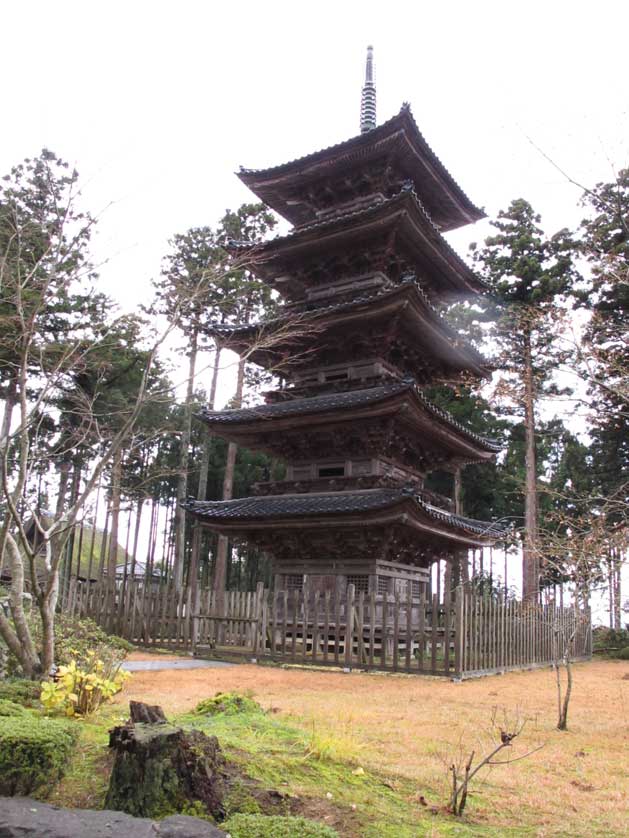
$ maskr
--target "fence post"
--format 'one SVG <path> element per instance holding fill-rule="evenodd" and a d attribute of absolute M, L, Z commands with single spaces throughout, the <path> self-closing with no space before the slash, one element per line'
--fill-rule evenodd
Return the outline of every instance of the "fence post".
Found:
<path fill-rule="evenodd" d="M 194 656 L 196 653 L 196 648 L 198 644 L 199 634 L 200 605 L 201 593 L 199 584 L 194 584 L 193 600 L 191 606 L 192 611 L 191 616 L 191 651 Z"/>
<path fill-rule="evenodd" d="M 431 672 L 434 676 L 437 672 L 437 630 L 439 603 L 437 594 L 433 594 L 432 599 L 431 624 Z"/>
<path fill-rule="evenodd" d="M 266 600 L 263 581 L 257 583 L 255 598 L 255 620 L 254 629 L 252 635 L 252 650 L 254 662 L 259 655 L 263 655 L 266 644 Z"/>
<path fill-rule="evenodd" d="M 346 597 L 345 620 L 345 669 L 349 671 L 352 667 L 353 649 L 353 629 L 354 607 L 355 588 L 354 584 L 347 585 Z"/>
<path fill-rule="evenodd" d="M 455 634 L 454 641 L 454 678 L 461 681 L 463 672 L 463 646 L 465 634 L 464 623 L 464 594 L 463 587 L 459 585 L 455 591 L 455 611 L 454 630 Z"/>

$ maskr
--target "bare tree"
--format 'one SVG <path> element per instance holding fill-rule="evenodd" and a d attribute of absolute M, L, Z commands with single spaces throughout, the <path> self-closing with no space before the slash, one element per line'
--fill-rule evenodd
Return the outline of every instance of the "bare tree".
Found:
<path fill-rule="evenodd" d="M 475 763 L 476 749 L 471 750 L 467 756 L 463 756 L 463 747 L 459 749 L 460 753 L 459 758 L 450 762 L 449 767 L 449 772 L 451 776 L 451 790 L 449 808 L 452 813 L 457 816 L 462 816 L 466 807 L 470 784 L 473 780 L 483 769 L 501 765 L 507 765 L 526 758 L 540 750 L 544 745 L 542 744 L 521 754 L 516 754 L 504 759 L 497 759 L 498 755 L 507 749 L 511 749 L 516 738 L 520 736 L 526 725 L 528 719 L 519 719 L 519 713 L 514 721 L 509 720 L 507 713 L 503 711 L 501 721 L 498 720 L 498 711 L 495 706 L 492 711 L 490 736 L 492 743 L 484 756 L 479 756 Z"/>
<path fill-rule="evenodd" d="M 54 630 L 61 566 L 69 537 L 109 464 L 118 459 L 131 434 L 149 395 L 150 378 L 158 350 L 171 328 L 150 338 L 143 353 L 144 364 L 134 392 L 119 415 L 114 433 L 103 433 L 97 405 L 104 374 L 90 366 L 94 353 L 107 342 L 116 322 L 95 317 L 95 301 L 101 314 L 111 303 L 92 291 L 95 275 L 84 250 L 94 221 L 77 209 L 77 172 L 66 173 L 67 167 L 48 151 L 38 158 L 14 169 L 0 190 L 0 277 L 2 328 L 0 342 L 0 371 L 2 379 L 9 379 L 0 445 L 0 564 L 10 571 L 10 617 L 0 609 L 0 635 L 28 678 L 47 674 L 54 662 Z M 42 436 L 52 435 L 56 456 L 66 462 L 73 451 L 89 443 L 91 454 L 81 477 L 67 499 L 65 490 L 60 491 L 54 512 L 41 510 L 40 499 L 32 489 L 38 474 L 52 467 L 52 460 L 46 461 Z M 23 603 L 27 586 L 32 593 L 41 622 L 41 645 L 38 649 Z M 77 385 L 86 369 L 91 369 L 90 387 Z M 60 415 L 68 416 L 67 429 L 60 431 Z"/>

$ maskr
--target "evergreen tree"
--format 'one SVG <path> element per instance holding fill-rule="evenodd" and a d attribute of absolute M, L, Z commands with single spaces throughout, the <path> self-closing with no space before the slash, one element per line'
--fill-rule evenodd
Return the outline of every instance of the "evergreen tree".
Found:
<path fill-rule="evenodd" d="M 597 487 L 592 506 L 603 542 L 607 562 L 610 606 L 610 624 L 614 629 L 621 626 L 622 593 L 621 588 L 622 568 L 627 556 L 629 513 L 629 170 L 624 168 L 613 182 L 598 184 L 584 196 L 583 203 L 591 212 L 581 225 L 581 248 L 591 266 L 590 282 L 577 295 L 589 310 L 590 316 L 578 358 L 579 370 L 586 380 L 591 411 L 592 468 Z"/>
<path fill-rule="evenodd" d="M 232 312 L 232 323 L 243 324 L 270 314 L 275 305 L 270 288 L 258 279 L 246 268 L 235 264 L 231 273 L 235 286 L 235 298 L 239 300 L 239 304 Z M 220 226 L 222 240 L 226 243 L 231 239 L 253 244 L 261 242 L 276 223 L 276 217 L 262 204 L 244 204 L 236 212 L 226 211 Z M 226 536 L 220 535 L 217 542 L 216 559 L 214 567 L 213 588 L 218 592 L 225 590 L 227 583 L 227 563 L 229 548 L 229 542 Z M 222 500 L 230 500 L 233 496 L 234 477 L 238 446 L 234 443 L 229 443 L 224 474 Z M 244 388 L 246 359 L 241 357 L 237 366 L 236 389 L 231 407 L 238 407 L 242 405 Z"/>
<path fill-rule="evenodd" d="M 523 597 L 534 602 L 539 593 L 538 504 L 536 451 L 536 408 L 541 397 L 557 390 L 553 375 L 559 361 L 557 341 L 562 299 L 577 277 L 573 261 L 574 245 L 565 230 L 547 238 L 539 226 L 540 218 L 525 200 L 517 199 L 492 223 L 498 233 L 486 239 L 483 248 L 475 252 L 475 259 L 489 287 L 491 295 L 487 302 L 492 322 L 491 339 L 497 350 L 496 364 L 503 371 L 500 394 L 512 403 L 516 416 L 523 418 L 525 434 L 525 496 L 523 562 Z"/>
<path fill-rule="evenodd" d="M 236 212 L 227 210 L 216 231 L 209 227 L 195 228 L 174 237 L 171 242 L 171 252 L 165 259 L 161 279 L 156 285 L 158 300 L 157 310 L 171 317 L 177 311 L 177 325 L 184 336 L 188 365 L 185 402 L 180 434 L 178 475 L 174 519 L 174 577 L 177 588 L 183 585 L 187 542 L 185 513 L 182 506 L 188 493 L 189 479 L 189 463 L 198 352 L 214 347 L 214 365 L 209 394 L 210 407 L 214 404 L 221 351 L 220 339 L 215 327 L 219 325 L 244 323 L 264 310 L 271 301 L 270 290 L 250 275 L 224 247 L 232 237 L 255 243 L 261 240 L 276 223 L 275 217 L 261 204 L 242 205 Z M 210 452 L 208 439 L 201 455 L 202 466 L 198 486 L 197 497 L 204 500 Z M 196 581 L 201 534 L 197 531 L 192 544 L 192 579 Z M 240 363 L 237 375 L 237 399 L 242 399 L 244 367 Z M 233 479 L 233 454 L 227 460 L 225 486 Z"/>

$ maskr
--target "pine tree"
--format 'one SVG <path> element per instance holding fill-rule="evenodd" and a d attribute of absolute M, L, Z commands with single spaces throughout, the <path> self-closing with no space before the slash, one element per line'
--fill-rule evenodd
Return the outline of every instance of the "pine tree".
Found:
<path fill-rule="evenodd" d="M 592 268 L 588 286 L 577 294 L 589 311 L 590 316 L 578 360 L 580 373 L 586 378 L 591 411 L 592 468 L 596 483 L 597 497 L 592 510 L 601 528 L 607 560 L 610 607 L 610 624 L 614 629 L 621 626 L 622 593 L 621 588 L 622 568 L 627 556 L 629 513 L 629 169 L 620 171 L 613 182 L 598 184 L 584 195 L 583 203 L 591 213 L 581 224 L 581 247 Z"/>
<path fill-rule="evenodd" d="M 172 318 L 172 312 L 177 310 L 177 324 L 185 339 L 184 351 L 188 358 L 188 369 L 182 426 L 180 430 L 178 475 L 174 519 L 174 577 L 177 588 L 183 585 L 187 542 L 186 520 L 183 504 L 188 494 L 190 465 L 189 460 L 198 352 L 214 348 L 214 363 L 210 388 L 210 402 L 213 407 L 222 346 L 215 326 L 245 322 L 264 308 L 264 301 L 270 301 L 269 291 L 246 271 L 238 266 L 237 261 L 224 246 L 233 237 L 257 242 L 275 225 L 275 217 L 261 204 L 247 204 L 235 212 L 227 210 L 216 231 L 209 227 L 194 228 L 173 237 L 170 252 L 165 260 L 161 279 L 156 285 L 158 300 L 157 310 Z M 202 467 L 197 493 L 198 499 L 205 499 L 204 478 L 210 454 L 208 439 L 202 454 Z M 192 568 L 189 576 L 196 582 L 201 533 L 197 533 L 192 542 Z M 234 452 L 226 465 L 226 487 L 232 479 Z M 237 377 L 237 392 L 242 399 L 242 378 L 244 372 L 239 365 Z"/>
<path fill-rule="evenodd" d="M 538 505 L 536 447 L 536 408 L 541 397 L 557 388 L 552 375 L 558 364 L 558 348 L 557 341 L 562 299 L 577 277 L 573 258 L 575 246 L 565 230 L 547 238 L 539 226 L 540 218 L 525 199 L 517 199 L 491 223 L 498 232 L 486 240 L 483 248 L 475 253 L 475 259 L 490 289 L 489 307 L 493 323 L 491 337 L 498 350 L 497 365 L 503 372 L 499 394 L 509 399 L 518 415 L 523 418 L 525 434 L 525 499 L 523 553 L 523 598 L 535 602 L 539 593 L 540 564 L 538 538 Z"/>
<path fill-rule="evenodd" d="M 274 306 L 273 298 L 269 287 L 254 277 L 250 271 L 242 267 L 235 266 L 231 273 L 234 283 L 234 297 L 239 300 L 239 304 L 232 313 L 232 322 L 236 324 L 245 324 L 269 314 Z M 252 244 L 259 243 L 276 224 L 275 216 L 262 204 L 244 204 L 235 212 L 227 211 L 222 220 L 220 227 L 222 241 L 234 239 Z M 229 542 L 226 536 L 220 535 L 217 542 L 216 559 L 214 567 L 213 589 L 218 592 L 225 590 L 227 582 L 227 560 L 229 548 Z M 230 500 L 233 496 L 235 467 L 238 448 L 235 443 L 229 443 L 223 483 L 222 500 Z M 245 376 L 245 358 L 241 357 L 237 366 L 236 390 L 231 407 L 238 407 L 242 406 Z"/>

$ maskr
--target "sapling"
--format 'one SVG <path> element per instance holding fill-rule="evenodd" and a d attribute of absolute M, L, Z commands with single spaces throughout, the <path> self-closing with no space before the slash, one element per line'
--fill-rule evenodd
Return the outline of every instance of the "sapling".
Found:
<path fill-rule="evenodd" d="M 476 751 L 472 750 L 464 761 L 452 761 L 449 767 L 451 775 L 451 791 L 449 808 L 452 813 L 458 817 L 462 816 L 466 806 L 470 783 L 483 768 L 499 765 L 506 765 L 526 758 L 542 748 L 543 744 L 522 754 L 511 756 L 505 759 L 496 759 L 502 751 L 513 747 L 512 743 L 523 731 L 527 723 L 527 719 L 509 722 L 504 712 L 502 725 L 497 723 L 497 707 L 492 710 L 491 726 L 493 746 L 489 752 L 475 760 Z"/>

